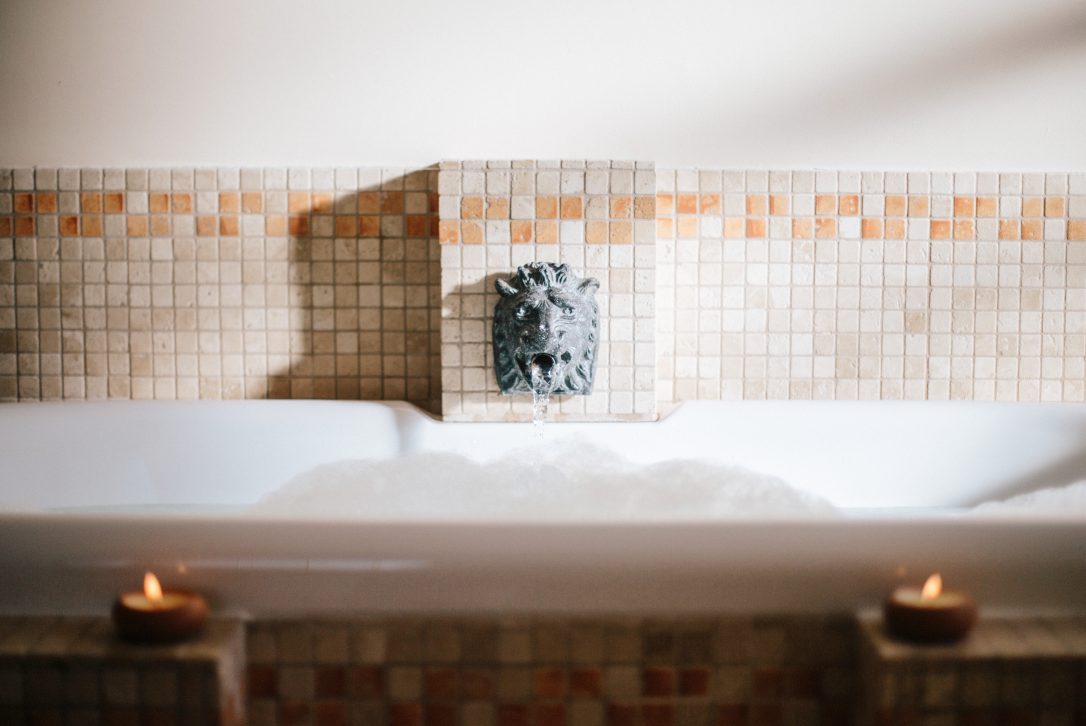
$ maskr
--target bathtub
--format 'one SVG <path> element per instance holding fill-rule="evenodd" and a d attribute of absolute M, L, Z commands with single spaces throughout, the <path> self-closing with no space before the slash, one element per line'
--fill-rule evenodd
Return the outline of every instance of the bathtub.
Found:
<path fill-rule="evenodd" d="M 618 613 L 767 612 L 840 612 L 875 605 L 891 587 L 940 571 L 949 585 L 969 590 L 989 610 L 1086 611 L 1086 517 L 1050 514 L 1008 518 L 967 513 L 972 504 L 1086 478 L 1086 410 L 1084 406 L 924 402 L 690 402 L 655 423 L 548 424 L 545 435 L 586 437 L 644 463 L 676 457 L 707 458 L 773 474 L 842 508 L 833 518 L 796 515 L 678 521 L 562 521 L 492 521 L 434 516 L 377 521 L 254 518 L 243 509 L 299 473 L 325 462 L 439 449 L 482 459 L 522 445 L 534 436 L 530 424 L 444 424 L 405 403 L 286 401 L 237 402 L 78 402 L 0 405 L 0 613 L 104 613 L 116 591 L 137 586 L 145 569 L 154 570 L 167 585 L 204 591 L 218 610 L 260 617 L 405 612 L 479 613 L 576 612 Z"/>

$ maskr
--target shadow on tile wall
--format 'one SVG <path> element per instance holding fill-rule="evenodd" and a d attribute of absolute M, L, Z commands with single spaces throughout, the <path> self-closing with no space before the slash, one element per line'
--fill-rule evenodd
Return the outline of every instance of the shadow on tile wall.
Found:
<path fill-rule="evenodd" d="M 439 412 L 439 255 L 436 239 L 436 169 L 0 169 L 0 400 L 290 398 L 403 399 Z"/>
<path fill-rule="evenodd" d="M 440 256 L 436 238 L 436 189 L 429 168 L 398 175 L 382 175 L 381 183 L 346 193 L 310 193 L 307 207 L 304 191 L 288 193 L 290 239 L 287 288 L 290 364 L 268 369 L 268 398 L 363 400 L 405 400 L 440 414 Z"/>

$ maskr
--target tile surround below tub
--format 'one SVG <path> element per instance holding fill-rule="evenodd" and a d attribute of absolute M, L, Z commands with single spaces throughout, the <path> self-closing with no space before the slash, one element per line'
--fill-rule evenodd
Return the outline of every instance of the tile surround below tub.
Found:
<path fill-rule="evenodd" d="M 580 617 L 507 617 L 498 618 L 398 617 L 336 621 L 261 621 L 251 624 L 249 635 L 249 710 L 251 726 L 271 726 L 293 717 L 322 726 L 341 722 L 395 726 L 743 726 L 758 724 L 851 726 L 856 691 L 854 624 L 850 616 L 708 616 L 697 618 Z"/>

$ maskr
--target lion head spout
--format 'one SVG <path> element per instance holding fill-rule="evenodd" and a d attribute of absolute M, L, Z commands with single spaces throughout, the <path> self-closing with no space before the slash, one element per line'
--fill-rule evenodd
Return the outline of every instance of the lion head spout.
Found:
<path fill-rule="evenodd" d="M 493 344 L 496 372 L 500 390 L 505 394 L 538 392 L 543 393 L 589 395 L 592 391 L 599 337 L 599 314 L 594 295 L 600 284 L 596 279 L 577 277 L 566 264 L 533 262 L 518 268 L 516 275 L 508 280 L 496 279 L 495 286 L 500 296 L 493 323 Z"/>

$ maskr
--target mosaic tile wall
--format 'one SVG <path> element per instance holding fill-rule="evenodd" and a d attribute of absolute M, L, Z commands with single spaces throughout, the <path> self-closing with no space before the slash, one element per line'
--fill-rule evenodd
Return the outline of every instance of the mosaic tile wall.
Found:
<path fill-rule="evenodd" d="M 382 726 L 851 726 L 856 698 L 855 629 L 851 616 L 730 617 L 678 619 L 607 618 L 603 619 L 508 618 L 463 620 L 408 618 L 342 622 L 273 621 L 252 623 L 249 633 L 249 717 L 251 726 L 364 724 Z"/>
<path fill-rule="evenodd" d="M 600 280 L 604 331 L 596 395 L 565 399 L 551 409 L 558 418 L 648 419 L 674 401 L 725 398 L 1086 400 L 1086 173 L 1020 174 L 652 170 L 652 164 L 541 161 L 448 163 L 440 196 L 438 169 L 0 169 L 0 400 L 135 398 L 278 398 L 405 399 L 455 420 L 525 418 L 528 400 L 499 396 L 489 365 L 493 279 L 532 259 L 561 260 Z"/>
<path fill-rule="evenodd" d="M 0 400 L 136 398 L 280 398 L 405 399 L 435 411 L 439 408 L 439 350 L 437 320 L 436 169 L 40 169 L 0 170 Z"/>
<path fill-rule="evenodd" d="M 1083 401 L 1086 396 L 1086 174 L 984 174 L 780 171 L 659 171 L 657 215 L 657 302 L 660 399 L 945 399 Z"/>
<path fill-rule="evenodd" d="M 0 722 L 6 726 L 69 725 L 73 726 L 156 725 L 246 726 L 246 696 L 242 684 L 246 664 L 245 627 L 238 621 L 211 620 L 204 635 L 196 641 L 179 645 L 150 647 L 125 644 L 117 640 L 109 618 L 38 617 L 0 617 Z"/>
<path fill-rule="evenodd" d="M 864 683 L 859 701 L 860 723 L 875 726 L 934 724 L 972 726 L 1015 724 L 1026 726 L 1046 726 L 1053 723 L 1077 726 L 1086 722 L 1086 620 L 1070 617 L 1004 619 L 982 618 L 969 638 L 959 645 L 916 647 L 886 637 L 877 616 L 860 621 L 860 665 Z"/>
<path fill-rule="evenodd" d="M 442 162 L 439 180 L 439 203 L 442 279 L 442 413 L 447 421 L 529 420 L 531 397 L 502 396 L 493 371 L 490 324 L 498 296 L 493 286 L 495 277 L 507 278 L 517 266 L 535 260 L 568 263 L 582 275 L 599 279 L 600 343 L 593 395 L 563 397 L 549 412 L 552 420 L 642 420 L 655 418 L 654 211 L 655 174 L 652 163 L 608 161 Z"/>

